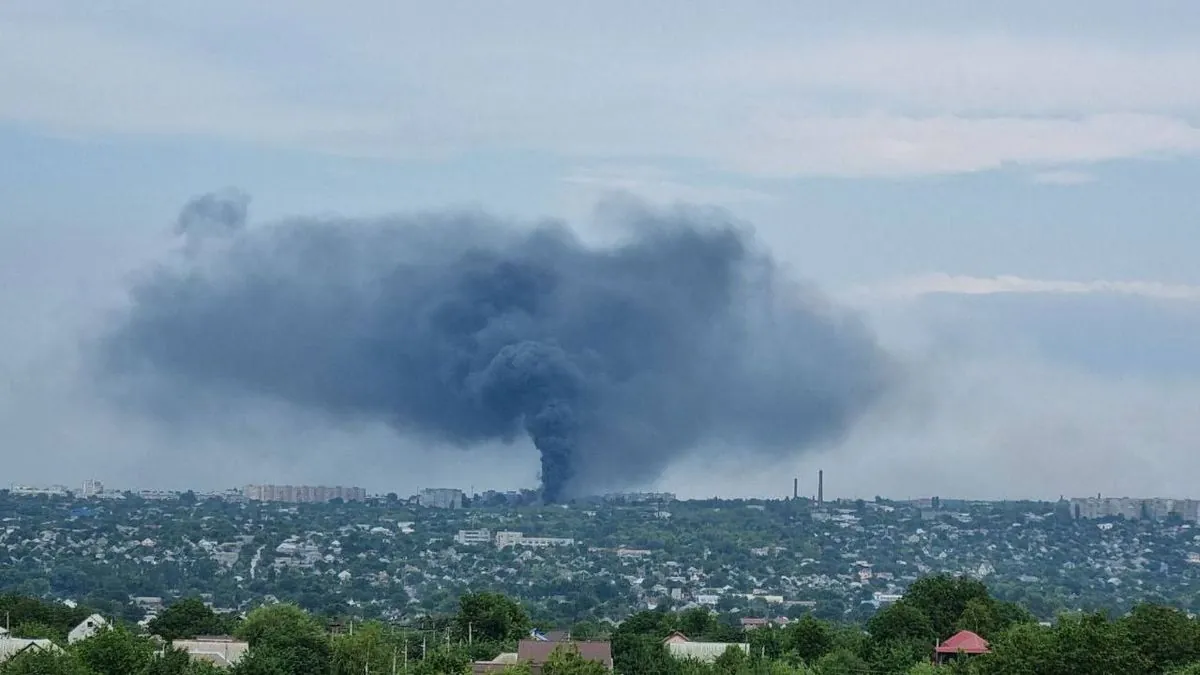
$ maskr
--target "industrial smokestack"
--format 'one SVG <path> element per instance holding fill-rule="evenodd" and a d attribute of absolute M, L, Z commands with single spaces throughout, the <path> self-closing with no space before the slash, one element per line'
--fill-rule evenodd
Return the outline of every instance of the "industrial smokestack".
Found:
<path fill-rule="evenodd" d="M 794 478 L 793 489 L 793 499 L 798 499 L 798 477 Z"/>
<path fill-rule="evenodd" d="M 818 505 L 823 505 L 823 470 L 818 470 L 818 492 L 817 497 Z"/>

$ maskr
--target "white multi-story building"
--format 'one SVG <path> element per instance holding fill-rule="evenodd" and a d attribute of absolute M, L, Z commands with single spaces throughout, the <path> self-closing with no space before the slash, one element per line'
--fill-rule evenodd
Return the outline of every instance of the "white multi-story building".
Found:
<path fill-rule="evenodd" d="M 88 479 L 83 481 L 82 485 L 81 496 L 84 498 L 89 498 L 97 496 L 104 491 L 104 487 L 101 481 L 93 479 Z"/>
<path fill-rule="evenodd" d="M 1082 519 L 1096 519 L 1120 516 L 1130 520 L 1145 519 L 1162 520 L 1172 515 L 1178 515 L 1183 521 L 1194 522 L 1200 521 L 1200 501 L 1190 499 L 1138 498 L 1116 497 L 1093 497 L 1089 498 L 1078 498 L 1070 500 L 1070 508 L 1073 516 Z"/>
<path fill-rule="evenodd" d="M 490 543 L 492 538 L 490 530 L 486 529 L 480 529 L 478 530 L 459 530 L 454 539 L 457 543 L 465 545 L 480 544 L 486 544 Z"/>
<path fill-rule="evenodd" d="M 522 532 L 508 531 L 500 531 L 495 533 L 495 543 L 498 548 L 504 548 L 508 546 L 519 546 L 537 548 L 543 548 L 557 546 L 572 546 L 577 542 L 572 538 L 546 537 L 526 537 Z"/>
<path fill-rule="evenodd" d="M 464 496 L 462 490 L 447 488 L 427 488 L 422 490 L 418 497 L 418 501 L 421 506 L 428 508 L 432 508 L 455 509 L 463 507 L 463 500 Z"/>
<path fill-rule="evenodd" d="M 15 495 L 30 496 L 42 495 L 53 496 L 63 496 L 67 495 L 69 491 L 67 487 L 62 485 L 53 485 L 46 487 L 19 485 L 13 484 L 10 489 L 10 492 Z"/>
<path fill-rule="evenodd" d="M 366 490 L 360 487 L 289 485 L 246 485 L 241 492 L 246 499 L 258 501 L 297 503 L 321 503 L 340 498 L 344 501 L 362 501 L 366 499 Z"/>

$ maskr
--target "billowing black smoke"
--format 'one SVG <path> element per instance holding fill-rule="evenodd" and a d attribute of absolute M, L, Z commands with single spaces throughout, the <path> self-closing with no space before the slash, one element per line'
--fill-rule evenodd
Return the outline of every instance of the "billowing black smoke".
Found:
<path fill-rule="evenodd" d="M 193 199 L 178 221 L 191 255 L 155 270 L 132 287 L 130 309 L 103 342 L 101 373 L 152 388 L 144 410 L 162 413 L 155 401 L 223 394 L 262 396 L 342 417 L 383 419 L 404 434 L 466 446 L 528 434 L 540 451 L 544 497 L 551 502 L 588 490 L 628 487 L 653 480 L 673 460 L 702 445 L 729 444 L 764 453 L 792 452 L 839 437 L 888 387 L 891 368 L 864 327 L 785 278 L 742 228 L 713 213 L 631 211 L 627 218 L 631 239 L 617 246 L 589 247 L 558 223 L 521 228 L 473 213 L 371 219 L 300 219 L 244 229 L 246 197 L 228 191 Z"/>

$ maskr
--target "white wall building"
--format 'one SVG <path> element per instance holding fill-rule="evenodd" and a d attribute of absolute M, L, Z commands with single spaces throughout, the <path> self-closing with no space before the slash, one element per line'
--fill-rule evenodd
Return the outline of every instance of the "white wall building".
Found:
<path fill-rule="evenodd" d="M 69 632 L 68 637 L 68 643 L 71 644 L 84 640 L 94 635 L 100 631 L 108 627 L 108 623 L 103 617 L 98 614 L 93 614 L 87 618 Z"/>
<path fill-rule="evenodd" d="M 93 479 L 88 479 L 83 481 L 82 485 L 81 496 L 86 499 L 87 498 L 95 497 L 104 491 L 104 487 L 101 481 Z"/>
<path fill-rule="evenodd" d="M 519 546 L 537 548 L 543 548 L 557 546 L 572 546 L 577 542 L 572 538 L 546 537 L 526 537 L 522 532 L 508 531 L 500 531 L 495 533 L 495 543 L 498 548 L 504 548 L 508 546 Z"/>
<path fill-rule="evenodd" d="M 454 539 L 456 543 L 466 545 L 491 543 L 492 538 L 490 530 L 486 529 L 480 529 L 478 530 L 459 530 Z"/>
<path fill-rule="evenodd" d="M 462 491 L 458 489 L 444 488 L 427 488 L 422 490 L 418 497 L 418 501 L 421 506 L 428 508 L 432 508 L 455 509 L 463 507 L 463 500 L 464 496 Z"/>

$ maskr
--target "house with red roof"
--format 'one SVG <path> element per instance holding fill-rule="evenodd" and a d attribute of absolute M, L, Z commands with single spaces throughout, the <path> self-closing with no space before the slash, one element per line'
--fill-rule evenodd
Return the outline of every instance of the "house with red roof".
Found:
<path fill-rule="evenodd" d="M 964 630 L 950 637 L 935 648 L 935 662 L 940 664 L 963 656 L 968 657 L 976 656 L 990 652 L 989 643 L 984 639 L 973 632 Z"/>

